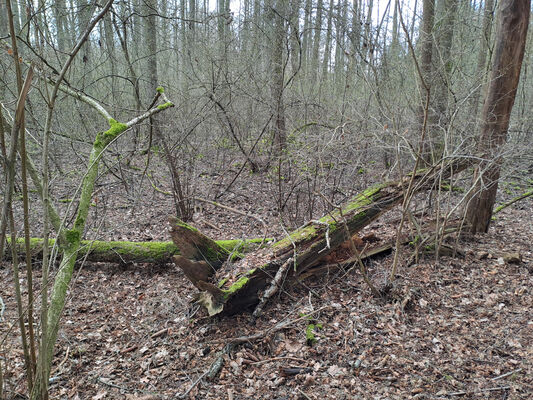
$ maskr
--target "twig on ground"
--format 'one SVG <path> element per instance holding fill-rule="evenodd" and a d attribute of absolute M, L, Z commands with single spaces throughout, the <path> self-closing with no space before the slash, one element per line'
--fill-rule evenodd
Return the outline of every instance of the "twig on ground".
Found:
<path fill-rule="evenodd" d="M 283 356 L 285 357 L 276 357 L 264 360 L 256 361 L 257 362 L 252 362 L 251 365 L 259 365 L 277 361 L 284 360 L 298 361 L 301 362 L 305 361 L 304 359 L 293 357 L 287 356 Z"/>
<path fill-rule="evenodd" d="M 57 367 L 52 372 L 50 375 L 54 376 L 57 371 L 60 371 L 61 368 L 67 360 L 69 356 L 70 350 L 70 346 L 68 346 L 64 357 Z M 61 374 L 61 372 L 58 373 Z"/>
<path fill-rule="evenodd" d="M 511 387 L 509 386 L 502 386 L 498 387 L 488 388 L 469 392 L 470 391 L 465 391 L 453 392 L 447 393 L 447 396 L 463 396 L 468 394 L 472 395 L 473 394 L 481 393 L 498 391 L 502 391 L 511 389 Z"/>
<path fill-rule="evenodd" d="M 256 307 L 252 315 L 254 319 L 258 318 L 262 313 L 264 307 L 268 301 L 278 290 L 282 286 L 282 281 L 289 267 L 293 261 L 292 256 L 284 262 L 284 263 L 278 270 L 274 278 L 271 283 L 270 287 L 266 290 L 261 298 L 259 303 Z"/>
<path fill-rule="evenodd" d="M 208 374 L 209 370 L 207 371 L 206 371 L 195 381 L 193 383 L 189 388 L 187 391 L 182 394 L 176 395 L 176 397 L 182 399 L 186 398 L 193 388 L 197 386 L 200 381 Z"/>
<path fill-rule="evenodd" d="M 3 320 L 3 317 L 5 309 L 5 304 L 1 296 L 0 297 L 0 322 L 4 321 Z"/>
<path fill-rule="evenodd" d="M 224 363 L 224 357 L 230 353 L 234 349 L 236 345 L 260 339 L 270 333 L 284 328 L 299 321 L 308 319 L 309 316 L 317 313 L 329 307 L 328 305 L 308 313 L 296 319 L 278 324 L 271 328 L 253 335 L 234 338 L 227 340 L 223 349 L 217 353 L 218 354 L 208 370 L 206 371 L 192 383 L 185 393 L 175 396 L 182 399 L 186 398 L 193 388 L 198 385 L 201 380 L 206 376 L 209 380 L 213 380 L 223 367 Z M 213 343 L 220 343 L 220 341 L 216 341 Z"/>
<path fill-rule="evenodd" d="M 498 376 L 491 379 L 493 381 L 501 379 L 514 374 L 514 373 L 518 373 L 522 371 L 522 368 L 518 368 L 518 369 L 508 372 Z"/>
<path fill-rule="evenodd" d="M 299 388 L 296 389 L 300 392 L 300 394 L 306 398 L 306 399 L 311 400 L 311 398 Z"/>
<path fill-rule="evenodd" d="M 197 386 L 205 376 L 209 380 L 213 380 L 223 367 L 224 363 L 224 357 L 231 352 L 233 348 L 233 344 L 229 343 L 224 346 L 222 350 L 218 352 L 216 357 L 209 369 L 199 376 L 184 393 L 176 396 L 181 399 L 186 398 L 193 388 Z"/>
<path fill-rule="evenodd" d="M 217 356 L 215 360 L 211 365 L 211 366 L 207 372 L 207 377 L 209 380 L 213 380 L 220 371 L 222 368 L 224 364 L 224 359 L 225 355 L 229 355 L 235 346 L 229 342 L 218 354 L 217 352 Z"/>
<path fill-rule="evenodd" d="M 117 385 L 111 382 L 107 381 L 107 379 L 100 377 L 98 377 L 96 381 L 107 386 L 123 390 L 127 392 L 131 392 L 135 390 L 136 389 L 129 389 L 123 386 Z"/>

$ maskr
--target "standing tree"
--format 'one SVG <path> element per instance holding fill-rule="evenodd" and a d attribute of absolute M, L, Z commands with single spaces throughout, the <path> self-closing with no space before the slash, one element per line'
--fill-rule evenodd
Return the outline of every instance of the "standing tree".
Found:
<path fill-rule="evenodd" d="M 421 93 L 421 99 L 418 112 L 418 119 L 421 132 L 427 127 L 429 120 L 432 120 L 429 115 L 429 109 L 431 90 L 432 65 L 433 47 L 433 33 L 435 0 L 423 0 L 423 15 L 420 30 L 420 45 L 421 49 L 420 58 L 420 87 L 425 89 L 425 93 Z M 422 153 L 423 158 L 427 161 L 431 161 L 431 144 L 425 141 Z M 430 130 L 432 129 L 430 125 Z"/>
<path fill-rule="evenodd" d="M 498 186 L 502 158 L 501 149 L 506 142 L 511 112 L 514 104 L 525 48 L 530 12 L 531 0 L 511 0 L 500 3 L 500 14 L 493 57 L 491 76 L 482 112 L 482 118 L 478 149 L 483 161 L 475 168 L 475 186 L 466 211 L 466 218 L 472 232 L 487 232 L 490 224 Z"/>

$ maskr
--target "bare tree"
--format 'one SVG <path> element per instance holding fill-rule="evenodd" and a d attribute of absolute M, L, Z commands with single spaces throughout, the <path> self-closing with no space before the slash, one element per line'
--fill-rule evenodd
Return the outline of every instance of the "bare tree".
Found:
<path fill-rule="evenodd" d="M 479 137 L 478 150 L 483 160 L 475 169 L 475 190 L 469 201 L 466 213 L 466 218 L 472 232 L 487 232 L 490 224 L 497 191 L 502 159 L 502 146 L 506 143 L 511 113 L 515 100 L 524 53 L 530 14 L 531 0 L 511 0 L 500 3 L 500 12 L 490 80 L 482 112 L 482 123 Z"/>

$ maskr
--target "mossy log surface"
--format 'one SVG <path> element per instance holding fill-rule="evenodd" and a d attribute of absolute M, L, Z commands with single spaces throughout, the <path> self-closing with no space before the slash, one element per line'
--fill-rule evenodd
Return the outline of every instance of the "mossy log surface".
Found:
<path fill-rule="evenodd" d="M 154 263 L 163 264 L 172 262 L 172 257 L 180 254 L 180 250 L 172 241 L 162 242 L 158 241 L 142 242 L 114 241 L 96 241 L 82 240 L 80 248 L 76 259 L 81 260 L 85 259 L 91 262 L 102 262 L 123 264 L 132 263 Z M 248 239 L 242 240 L 238 239 L 236 240 L 220 240 L 216 241 L 217 245 L 229 252 L 236 251 L 240 253 L 246 253 L 255 249 L 262 241 L 262 239 Z M 39 258 L 42 256 L 43 240 L 39 238 L 30 238 L 32 257 Z M 24 253 L 24 238 L 19 238 L 16 243 L 17 249 L 17 253 L 22 257 Z M 55 243 L 55 239 L 49 239 L 49 247 L 52 248 Z M 11 251 L 6 251 L 5 255 L 10 255 Z"/>
<path fill-rule="evenodd" d="M 210 315 L 221 314 L 229 315 L 249 310 L 259 303 L 259 293 L 267 287 L 279 268 L 292 256 L 293 264 L 289 269 L 289 277 L 297 277 L 303 274 L 318 263 L 347 239 L 345 225 L 351 236 L 403 201 L 406 189 L 413 178 L 411 194 L 432 188 L 441 178 L 445 178 L 466 168 L 468 164 L 457 161 L 442 168 L 434 168 L 417 172 L 414 177 L 410 174 L 398 182 L 388 182 L 374 186 L 355 196 L 342 207 L 327 214 L 317 221 L 310 222 L 271 246 L 272 252 L 271 261 L 248 271 L 231 284 L 221 288 L 208 282 L 195 283 L 202 291 L 197 298 L 200 304 L 206 307 Z"/>

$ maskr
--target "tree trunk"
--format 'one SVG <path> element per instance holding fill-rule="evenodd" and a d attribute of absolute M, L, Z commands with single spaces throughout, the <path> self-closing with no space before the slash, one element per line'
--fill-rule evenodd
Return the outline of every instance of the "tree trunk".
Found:
<path fill-rule="evenodd" d="M 506 141 L 509 122 L 519 80 L 522 62 L 524 55 L 530 12 L 531 0 L 510 0 L 500 4 L 501 10 L 496 37 L 491 76 L 482 112 L 482 123 L 478 147 L 483 161 L 476 167 L 474 175 L 475 188 L 469 201 L 466 213 L 466 218 L 472 232 L 488 232 L 496 196 L 502 158 L 502 147 Z"/>
<path fill-rule="evenodd" d="M 420 89 L 425 88 L 427 92 L 421 93 L 420 100 L 420 105 L 418 111 L 418 123 L 420 127 L 420 131 L 424 130 L 424 126 L 429 126 L 430 132 L 433 128 L 431 124 L 426 123 L 434 120 L 425 114 L 431 111 L 424 106 L 427 102 L 427 96 L 430 96 L 432 68 L 433 42 L 432 34 L 434 22 L 434 10 L 435 0 L 423 0 L 423 17 L 420 30 L 420 37 L 421 51 L 420 58 L 421 80 Z M 431 157 L 431 140 L 432 134 L 430 133 L 424 144 L 422 152 L 422 156 L 426 161 L 430 161 Z"/>
<path fill-rule="evenodd" d="M 313 84 L 316 80 L 317 75 L 319 70 L 319 53 L 321 44 L 322 30 L 323 1 L 324 0 L 318 0 L 317 4 L 316 19 L 314 29 L 312 53 L 311 76 Z"/>
<path fill-rule="evenodd" d="M 286 145 L 286 125 L 285 120 L 284 91 L 285 79 L 284 56 L 284 50 L 286 35 L 285 19 L 287 12 L 287 0 L 275 0 L 275 13 L 273 10 L 271 13 L 274 30 L 271 46 L 271 69 L 272 73 L 271 82 L 271 91 L 273 111 L 274 115 L 273 122 L 273 129 L 275 136 L 275 151 L 276 157 L 281 157 Z"/>
<path fill-rule="evenodd" d="M 322 64 L 322 74 L 320 84 L 326 84 L 328 78 L 330 62 L 331 54 L 331 50 L 332 32 L 333 28 L 332 25 L 333 21 L 334 5 L 334 0 L 330 0 L 329 5 L 327 21 L 326 37 L 325 42 L 325 47 L 323 59 Z"/>
<path fill-rule="evenodd" d="M 450 119 L 448 115 L 448 104 L 450 96 L 450 80 L 453 63 L 451 55 L 451 50 L 453 41 L 458 4 L 458 0 L 441 0 L 439 3 L 439 17 L 440 23 L 436 35 L 436 42 L 437 56 L 434 64 L 436 74 L 433 94 L 435 113 L 435 125 L 431 127 L 428 138 L 432 143 L 432 161 L 437 162 L 442 157 L 444 149 L 444 134 L 439 133 L 447 131 Z"/>
<path fill-rule="evenodd" d="M 243 273 L 237 280 L 223 288 L 206 281 L 198 280 L 192 281 L 202 292 L 198 294 L 197 301 L 207 308 L 209 314 L 232 314 L 245 311 L 259 302 L 259 293 L 266 288 L 281 267 L 289 263 L 288 277 L 298 277 L 314 266 L 347 240 L 345 226 L 351 236 L 356 233 L 396 205 L 401 203 L 405 194 L 404 188 L 411 177 L 407 176 L 401 182 L 390 182 L 374 186 L 351 199 L 342 209 L 333 211 L 316 222 L 311 222 L 293 232 L 287 237 L 271 245 L 270 255 L 265 263 Z M 439 179 L 447 179 L 451 171 L 457 173 L 466 168 L 466 163 L 457 160 L 451 165 L 417 173 L 415 177 L 413 193 L 430 188 Z M 251 258 L 257 260 L 256 255 Z"/>
<path fill-rule="evenodd" d="M 485 81 L 485 76 L 487 73 L 487 58 L 489 51 L 489 45 L 491 41 L 491 37 L 494 11 L 494 0 L 486 0 L 483 14 L 482 31 L 480 39 L 480 45 L 477 62 L 475 79 L 477 85 L 472 95 L 471 104 L 471 116 L 477 121 L 479 107 L 482 83 Z"/>
<path fill-rule="evenodd" d="M 77 254 L 77 261 L 84 260 L 91 262 L 98 262 L 124 264 L 133 263 L 151 263 L 160 264 L 171 263 L 173 256 L 183 254 L 177 245 L 170 241 L 164 242 L 157 241 L 141 242 L 115 241 L 81 240 L 80 251 Z M 249 252 L 257 248 L 263 239 L 233 239 L 229 240 L 215 240 L 216 244 L 227 252 L 228 255 L 233 252 L 237 255 Z M 42 257 L 43 245 L 43 239 L 39 238 L 31 238 L 30 243 L 30 249 L 32 258 L 39 259 Z M 18 256 L 23 256 L 25 251 L 24 238 L 19 238 L 16 242 L 16 249 Z M 52 248 L 55 243 L 55 239 L 49 239 L 49 247 Z M 5 255 L 9 259 L 11 252 Z M 11 243 L 8 237 L 8 245 Z"/>

